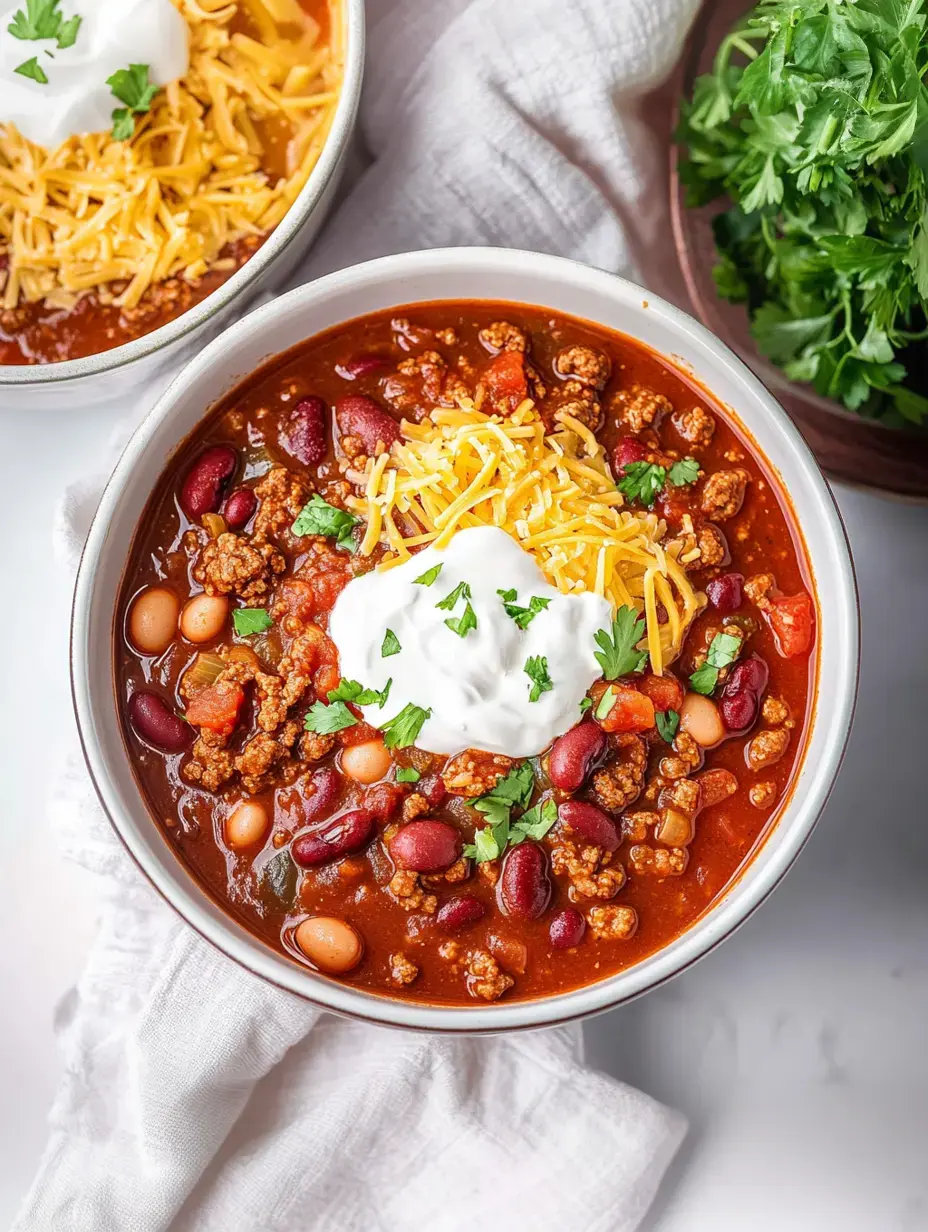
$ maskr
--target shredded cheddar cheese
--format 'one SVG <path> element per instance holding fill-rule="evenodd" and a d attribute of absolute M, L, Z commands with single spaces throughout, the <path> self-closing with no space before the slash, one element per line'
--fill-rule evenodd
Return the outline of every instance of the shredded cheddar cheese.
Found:
<path fill-rule="evenodd" d="M 296 0 L 174 0 L 190 30 L 190 68 L 185 78 L 160 89 L 147 113 L 136 117 L 135 135 L 128 141 L 115 141 L 110 132 L 74 137 L 51 151 L 26 141 L 0 114 L 0 255 L 7 253 L 7 269 L 0 271 L 0 308 L 43 300 L 53 307 L 71 308 L 81 294 L 94 289 L 102 300 L 132 309 L 151 285 L 177 275 L 193 282 L 210 269 L 221 268 L 223 248 L 236 240 L 269 232 L 278 224 L 303 187 L 325 144 L 343 76 L 339 14 L 334 6 L 330 43 L 320 43 L 318 27 Z M 268 169 L 270 144 L 286 148 L 285 170 L 275 177 Z"/>
<path fill-rule="evenodd" d="M 349 506 L 366 519 L 367 527 L 359 552 L 368 556 L 381 540 L 392 550 L 380 566 L 385 569 L 410 558 L 411 549 L 427 544 L 445 548 L 459 528 L 492 525 L 504 529 L 534 556 L 547 580 L 563 593 L 590 591 L 607 599 L 615 609 L 631 605 L 646 616 L 646 635 L 641 648 L 647 649 L 656 674 L 679 654 L 686 632 L 704 601 L 693 589 L 676 557 L 676 545 L 662 546 L 667 526 L 654 514 L 628 511 L 612 477 L 603 448 L 585 425 L 562 414 L 560 430 L 549 436 L 532 402 L 527 400 L 509 418 L 485 414 L 465 398 L 454 408 L 435 408 L 423 423 L 401 422 L 403 440 L 367 463 L 364 495 L 349 499 Z M 666 620 L 659 620 L 658 603 L 666 610 Z"/>

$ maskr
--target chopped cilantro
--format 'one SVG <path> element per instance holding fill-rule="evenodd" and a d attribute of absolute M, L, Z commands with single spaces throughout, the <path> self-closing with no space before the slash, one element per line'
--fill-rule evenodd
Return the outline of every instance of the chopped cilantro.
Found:
<path fill-rule="evenodd" d="M 528 607 L 521 607 L 516 604 L 517 593 L 515 589 L 497 591 L 503 601 L 503 605 L 506 612 L 515 622 L 519 628 L 524 630 L 539 612 L 545 609 L 550 604 L 550 599 L 534 596 L 530 598 Z"/>
<path fill-rule="evenodd" d="M 581 713 L 584 713 L 592 707 L 592 699 L 586 695 L 580 702 L 579 706 Z"/>
<path fill-rule="evenodd" d="M 462 616 L 458 618 L 453 617 L 447 618 L 444 622 L 448 628 L 463 638 L 472 630 L 477 628 L 477 619 L 471 603 L 468 601 Z"/>
<path fill-rule="evenodd" d="M 360 706 L 377 704 L 381 709 L 385 705 L 392 683 L 392 678 L 387 681 L 382 691 L 365 688 L 357 681 L 343 679 L 335 689 L 329 691 L 327 695 L 330 702 L 339 700 L 347 702 L 353 702 Z"/>
<path fill-rule="evenodd" d="M 557 806 L 553 800 L 547 799 L 527 811 L 512 825 L 509 839 L 510 845 L 515 845 L 527 838 L 538 839 L 544 837 L 556 822 L 558 815 Z"/>
<path fill-rule="evenodd" d="M 249 636 L 263 632 L 272 627 L 273 623 L 267 610 L 262 608 L 237 608 L 232 612 L 234 631 L 237 636 Z"/>
<path fill-rule="evenodd" d="M 422 727 L 431 714 L 431 710 L 420 707 L 409 702 L 399 713 L 381 727 L 385 745 L 389 748 L 404 748 L 413 745 Z"/>
<path fill-rule="evenodd" d="M 491 822 L 499 821 L 504 817 L 508 820 L 510 810 L 514 806 L 525 808 L 529 803 L 535 782 L 532 767 L 529 762 L 522 762 L 505 775 L 489 793 L 474 800 L 473 807 L 486 815 Z"/>
<path fill-rule="evenodd" d="M 119 69 L 105 80 L 115 98 L 127 105 L 123 108 L 114 110 L 112 116 L 114 124 L 113 134 L 114 140 L 129 140 L 133 134 L 135 127 L 134 115 L 148 112 L 152 102 L 160 87 L 149 81 L 149 66 L 145 64 L 130 64 L 128 69 Z"/>
<path fill-rule="evenodd" d="M 415 783 L 419 781 L 421 777 L 420 772 L 412 767 L 401 767 L 397 769 L 395 777 L 397 782 L 404 783 Z"/>
<path fill-rule="evenodd" d="M 662 739 L 669 744 L 673 742 L 679 727 L 680 715 L 672 708 L 665 711 L 657 711 L 655 715 L 656 727 Z"/>
<path fill-rule="evenodd" d="M 525 661 L 524 670 L 532 683 L 529 699 L 531 703 L 538 701 L 543 693 L 552 690 L 554 686 L 549 674 L 546 656 L 531 656 Z"/>
<path fill-rule="evenodd" d="M 293 534 L 299 536 L 314 534 L 336 538 L 336 547 L 352 551 L 357 548 L 351 531 L 361 522 L 360 518 L 327 503 L 317 492 L 303 508 L 292 526 Z"/>
<path fill-rule="evenodd" d="M 305 730 L 322 734 L 330 734 L 357 724 L 358 720 L 348 708 L 344 701 L 336 701 L 328 705 L 318 700 L 310 709 L 305 718 Z"/>
<path fill-rule="evenodd" d="M 8 32 L 15 38 L 26 41 L 35 41 L 45 39 L 57 39 L 60 50 L 72 46 L 76 39 L 77 30 L 81 22 L 81 17 L 73 17 L 65 21 L 58 7 L 61 0 L 26 0 L 25 11 L 21 9 L 15 12 L 7 28 Z"/>
<path fill-rule="evenodd" d="M 740 651 L 742 642 L 739 637 L 726 633 L 719 633 L 714 636 L 709 647 L 705 663 L 690 676 L 689 685 L 694 691 L 709 696 L 714 690 L 718 682 L 719 670 L 729 666 L 734 662 Z"/>
<path fill-rule="evenodd" d="M 81 16 L 75 16 L 62 23 L 58 36 L 57 44 L 58 48 L 63 50 L 73 46 L 76 42 L 79 30 L 82 20 Z"/>
<path fill-rule="evenodd" d="M 402 648 L 396 635 L 393 631 L 388 628 L 385 634 L 382 645 L 381 652 L 381 657 L 390 657 L 401 652 Z"/>
<path fill-rule="evenodd" d="M 623 469 L 623 477 L 616 483 L 617 489 L 630 500 L 638 500 L 648 508 L 652 507 L 658 493 L 664 485 L 666 478 L 666 469 L 659 465 L 640 461 L 627 464 Z"/>
<path fill-rule="evenodd" d="M 474 801 L 472 806 L 484 814 L 487 820 L 483 828 L 475 832 L 474 843 L 464 847 L 464 855 L 480 863 L 498 858 L 508 846 L 517 844 L 528 838 L 541 838 L 557 820 L 557 808 L 553 801 L 548 800 L 523 813 L 517 821 L 511 821 L 512 808 L 526 809 L 535 786 L 534 774 L 530 762 L 522 762 L 497 783 L 492 792 Z"/>
<path fill-rule="evenodd" d="M 699 472 L 699 463 L 691 457 L 687 457 L 676 462 L 671 466 L 668 475 L 670 483 L 678 487 L 692 484 L 697 480 Z"/>
<path fill-rule="evenodd" d="M 599 630 L 594 639 L 601 650 L 594 653 L 606 679 L 611 680 L 642 670 L 647 659 L 647 651 L 638 651 L 635 646 L 645 634 L 645 621 L 632 606 L 623 606 L 618 609 L 613 622 L 611 635 L 607 630 Z"/>
<path fill-rule="evenodd" d="M 443 563 L 439 563 L 429 569 L 414 580 L 414 584 L 422 585 L 427 587 L 432 585 L 441 573 L 443 567 Z"/>
<path fill-rule="evenodd" d="M 38 61 L 37 57 L 33 57 L 14 68 L 14 72 L 18 74 L 33 80 L 40 84 L 48 84 L 48 78 Z"/>
<path fill-rule="evenodd" d="M 468 600 L 472 597 L 470 587 L 467 582 L 461 582 L 442 600 L 435 605 L 438 609 L 452 611 L 457 603 L 462 597 Z"/>

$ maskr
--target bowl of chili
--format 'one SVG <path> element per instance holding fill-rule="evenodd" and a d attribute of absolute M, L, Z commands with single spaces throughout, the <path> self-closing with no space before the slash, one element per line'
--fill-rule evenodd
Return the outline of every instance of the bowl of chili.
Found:
<path fill-rule="evenodd" d="M 477 248 L 398 255 L 336 273 L 253 312 L 194 358 L 136 432 L 103 495 L 78 574 L 72 630 L 72 687 L 85 756 L 104 810 L 143 872 L 197 931 L 248 969 L 333 1011 L 404 1028 L 490 1032 L 563 1022 L 608 1009 L 663 983 L 723 941 L 770 893 L 805 844 L 833 784 L 850 730 L 858 670 L 858 618 L 853 566 L 836 505 L 811 454 L 778 404 L 730 350 L 690 317 L 625 280 L 554 256 Z M 469 741 L 451 690 L 514 638 L 525 660 L 523 708 L 539 726 L 531 749 L 513 746 L 525 724 L 508 727 L 501 699 Z M 580 599 L 605 628 L 562 660 L 565 620 L 580 634 Z M 448 461 L 476 448 L 480 477 Z M 537 581 L 501 586 L 530 563 Z M 425 707 L 404 700 L 438 681 Z M 403 666 L 404 636 L 419 662 Z M 439 664 L 428 647 L 447 637 Z"/>

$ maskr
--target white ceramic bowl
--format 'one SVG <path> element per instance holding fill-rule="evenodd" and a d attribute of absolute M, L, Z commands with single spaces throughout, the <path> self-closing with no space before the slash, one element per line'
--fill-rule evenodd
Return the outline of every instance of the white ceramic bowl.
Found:
<path fill-rule="evenodd" d="M 631 999 L 685 969 L 731 933 L 777 884 L 807 839 L 832 786 L 850 729 L 858 670 L 858 612 L 852 561 L 834 501 L 810 452 L 780 407 L 736 356 L 691 317 L 621 278 L 557 258 L 515 251 L 476 248 L 424 252 L 381 259 L 333 274 L 256 310 L 206 347 L 174 382 L 132 438 L 107 487 L 89 535 L 77 582 L 73 621 L 72 668 L 75 705 L 88 765 L 103 805 L 132 856 L 167 900 L 207 939 L 251 971 L 337 1012 L 412 1028 L 487 1032 L 549 1024 L 588 1015 Z M 270 356 L 338 323 L 390 306 L 443 299 L 507 300 L 547 306 L 633 335 L 684 367 L 736 413 L 790 494 L 803 531 L 819 603 L 818 696 L 827 700 L 814 708 L 801 765 L 791 798 L 763 846 L 711 910 L 675 942 L 629 970 L 573 992 L 544 999 L 469 1008 L 433 1007 L 369 994 L 317 975 L 264 945 L 217 906 L 194 881 L 166 843 L 140 797 L 129 764 L 114 700 L 113 653 L 114 611 L 133 534 L 152 489 L 179 443 L 192 431 L 209 406 Z"/>
<path fill-rule="evenodd" d="M 360 96 L 363 73 L 365 33 L 364 0 L 342 0 L 345 58 L 342 89 L 330 132 L 319 159 L 297 199 L 260 249 L 219 288 L 174 320 L 124 345 L 84 358 L 43 365 L 0 365 L 0 410 L 40 411 L 96 404 L 132 395 L 169 364 L 175 367 L 242 313 L 260 292 L 278 288 L 290 278 L 318 232 L 333 201 L 349 151 Z"/>

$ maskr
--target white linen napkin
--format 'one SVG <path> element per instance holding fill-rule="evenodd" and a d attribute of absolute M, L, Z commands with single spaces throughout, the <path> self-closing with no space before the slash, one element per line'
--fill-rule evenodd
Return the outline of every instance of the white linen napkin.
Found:
<path fill-rule="evenodd" d="M 15 1226 L 18 1232 L 241 1232 L 402 1232 L 483 1228 L 522 1232 L 630 1232 L 640 1221 L 685 1130 L 682 1116 L 584 1065 L 579 1027 L 488 1039 L 447 1038 L 384 1030 L 335 1018 L 247 974 L 203 942 L 161 901 L 129 861 L 102 816 L 77 756 L 73 756 L 52 801 L 53 820 L 67 854 L 99 873 L 102 925 L 83 976 L 61 1010 L 65 1076 L 52 1110 L 50 1143 Z M 645 101 L 676 60 L 698 0 L 370 0 L 367 81 L 359 125 L 373 163 L 358 181 L 295 281 L 381 254 L 440 245 L 488 243 L 555 252 L 633 275 L 642 268 L 659 291 L 670 250 L 662 180 L 664 151 L 649 135 Z M 57 550 L 73 566 L 99 495 L 102 480 L 76 483 L 64 498 L 56 532 Z M 123 440 L 152 403 L 151 389 L 120 430 Z"/>

